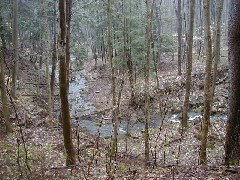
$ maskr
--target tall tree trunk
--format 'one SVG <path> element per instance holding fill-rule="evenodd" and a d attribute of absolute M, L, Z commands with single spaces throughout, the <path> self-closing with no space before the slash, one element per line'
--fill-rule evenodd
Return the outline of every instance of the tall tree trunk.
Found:
<path fill-rule="evenodd" d="M 180 0 L 178 0 L 177 16 L 178 22 L 178 75 L 182 75 L 182 10 L 181 5 L 182 7 L 182 1 Z M 190 18 L 191 20 L 191 17 Z M 193 18 L 194 20 L 194 17 Z"/>
<path fill-rule="evenodd" d="M 128 18 L 126 16 L 126 11 L 125 11 L 127 7 L 126 4 L 125 0 L 123 0 L 123 2 L 122 11 L 124 15 L 123 19 L 124 27 L 123 35 L 124 39 L 124 60 L 128 61 L 127 62 L 128 74 L 129 82 L 131 90 L 131 94 L 130 105 L 134 100 L 134 83 L 133 76 L 134 78 L 133 71 L 133 64 L 130 51 L 130 44 L 128 28 L 129 28 L 128 22 Z"/>
<path fill-rule="evenodd" d="M 4 79 L 5 74 L 4 71 L 3 55 L 2 40 L 0 43 L 0 83 L 1 95 L 2 103 L 3 115 L 5 120 L 6 130 L 7 133 L 11 133 L 13 131 L 11 126 L 10 119 L 9 103 L 8 101 L 7 92 Z M 1 6 L 0 8 L 1 10 Z M 1 23 L 0 25 L 2 25 Z"/>
<path fill-rule="evenodd" d="M 11 126 L 10 117 L 9 103 L 7 94 L 7 90 L 5 84 L 5 79 L 4 64 L 4 60 L 3 51 L 6 45 L 5 43 L 4 36 L 4 25 L 2 19 L 3 21 L 2 14 L 2 2 L 0 2 L 0 33 L 1 37 L 0 44 L 0 89 L 2 105 L 3 116 L 5 120 L 6 131 L 8 135 L 10 133 L 13 131 Z"/>
<path fill-rule="evenodd" d="M 13 0 L 13 32 L 13 50 L 14 48 L 13 57 L 13 63 L 12 76 L 11 93 L 12 97 L 15 98 L 16 98 L 16 87 L 17 83 L 18 65 L 18 0 Z"/>
<path fill-rule="evenodd" d="M 229 98 L 228 119 L 226 131 L 225 152 L 225 161 L 226 165 L 239 162 L 240 158 L 240 83 L 239 85 L 240 79 L 240 65 L 239 61 L 240 53 L 240 43 L 239 39 L 240 35 L 240 0 L 232 0 L 230 5 L 229 22 L 229 38 L 228 43 L 229 49 L 228 54 L 228 58 L 230 66 L 230 81 Z"/>
<path fill-rule="evenodd" d="M 53 47 L 52 54 L 52 62 L 51 79 L 51 83 L 50 81 L 51 87 L 51 93 L 53 109 L 54 109 L 54 101 L 55 81 L 56 70 L 57 60 L 57 55 L 56 48 L 57 44 L 56 39 L 57 34 L 56 33 L 56 22 L 57 24 L 56 19 L 57 18 L 56 15 L 57 15 L 56 10 L 57 1 L 55 0 L 54 1 L 54 15 L 53 19 L 54 17 L 53 24 L 53 45 L 52 49 Z"/>
<path fill-rule="evenodd" d="M 157 47 L 158 51 L 157 56 L 158 58 L 156 62 L 157 62 L 157 66 L 159 64 L 161 57 L 161 25 L 162 27 L 161 22 L 161 16 L 159 10 L 159 8 L 157 6 L 156 0 L 154 0 L 153 4 L 154 3 L 155 14 L 156 22 L 157 28 L 156 26 L 157 32 Z M 160 0 L 160 3 L 159 4 L 161 8 L 162 1 L 163 0 Z"/>
<path fill-rule="evenodd" d="M 221 26 L 222 14 L 223 4 L 224 0 L 219 0 L 217 1 L 216 12 L 216 20 L 215 37 L 214 54 L 214 64 L 213 71 L 212 88 L 212 98 L 213 100 L 216 85 L 216 81 L 217 75 L 218 64 L 220 60 L 220 43 L 221 35 L 220 37 L 221 30 Z"/>
<path fill-rule="evenodd" d="M 53 112 L 52 105 L 51 87 L 50 83 L 50 79 L 49 64 L 49 46 L 48 29 L 48 22 L 47 9 L 48 5 L 47 4 L 47 0 L 43 0 L 43 6 L 44 22 L 44 46 L 45 53 L 44 51 L 45 65 L 46 77 L 47 87 L 48 103 L 48 113 L 51 118 Z"/>
<path fill-rule="evenodd" d="M 6 43 L 4 31 L 5 31 L 5 27 L 2 14 L 3 3 L 4 2 L 0 1 L 0 35 L 1 41 L 0 42 L 3 49 L 6 48 Z"/>
<path fill-rule="evenodd" d="M 190 93 L 192 81 L 192 68 L 193 50 L 193 36 L 194 24 L 195 6 L 195 0 L 191 0 L 190 13 L 190 17 L 188 38 L 188 42 L 187 65 L 186 82 L 186 89 L 184 102 L 183 109 L 182 119 L 181 124 L 183 129 L 186 129 L 188 126 L 188 119 L 189 103 Z"/>
<path fill-rule="evenodd" d="M 147 45 L 146 43 L 147 50 L 146 48 L 146 56 L 145 75 L 145 130 L 144 134 L 145 146 L 145 162 L 147 163 L 149 162 L 150 154 L 149 135 L 149 128 L 150 114 L 149 110 L 150 102 L 149 81 L 150 65 L 151 48 L 152 38 L 152 24 L 153 6 L 153 2 L 152 0 L 148 0 L 146 1 L 147 5 L 147 24 L 146 35 L 147 33 L 146 41 Z"/>
<path fill-rule="evenodd" d="M 60 62 L 59 83 L 60 87 L 61 110 L 61 115 L 63 130 L 64 144 L 66 152 L 66 165 L 74 165 L 76 164 L 75 153 L 72 140 L 72 133 L 70 121 L 70 115 L 68 97 L 67 86 L 67 77 L 66 56 L 66 26 L 65 9 L 65 5 L 64 0 L 59 0 L 59 4 L 60 24 L 60 39 L 59 44 L 60 52 L 59 56 Z"/>
<path fill-rule="evenodd" d="M 200 152 L 200 164 L 206 164 L 206 151 L 207 143 L 208 131 L 210 123 L 211 103 L 211 79 L 212 59 L 212 44 L 211 39 L 210 20 L 210 0 L 204 0 L 203 3 L 203 7 L 204 7 L 203 11 L 204 15 L 204 37 L 206 53 L 207 58 L 206 61 L 205 75 L 204 94 L 204 112 L 202 126 L 202 134 Z"/>
<path fill-rule="evenodd" d="M 4 32 L 5 26 L 4 26 L 2 14 L 0 13 L 0 37 L 2 41 L 2 47 L 3 49 L 6 48 L 6 42 Z M 2 11 L 2 6 L 3 6 L 1 1 L 0 3 L 0 11 L 1 13 Z"/>
<path fill-rule="evenodd" d="M 182 47 L 182 54 L 183 52 L 182 59 L 182 68 L 183 66 L 183 62 L 186 62 L 186 58 L 187 54 L 186 56 L 188 45 L 187 47 L 188 37 L 188 20 L 189 12 L 188 14 L 189 10 L 189 1 L 184 0 L 183 3 L 182 8 L 183 6 L 182 12 L 183 10 L 183 20 L 184 24 L 183 28 L 184 27 L 183 31 L 185 35 L 185 38 L 184 43 Z"/>
<path fill-rule="evenodd" d="M 117 104 L 116 97 L 116 85 L 115 68 L 113 62 L 113 54 L 112 31 L 112 0 L 108 0 L 107 8 L 108 26 L 108 57 L 110 62 L 111 68 L 112 87 L 112 103 L 113 109 L 112 113 L 114 130 L 111 145 L 111 157 L 112 157 L 116 154 L 117 150 L 117 139 L 118 121 L 116 108 Z"/>
<path fill-rule="evenodd" d="M 199 10 L 199 15 L 198 22 L 199 20 L 198 25 L 198 35 L 200 38 L 200 39 L 198 43 L 198 61 L 202 55 L 203 45 L 202 41 L 203 43 L 202 37 L 203 33 L 203 29 L 202 14 L 202 0 L 199 0 L 198 8 Z"/>
<path fill-rule="evenodd" d="M 71 61 L 70 56 L 70 30 L 71 14 L 72 4 L 72 0 L 66 0 L 66 26 L 67 24 L 66 33 L 66 59 L 67 81 L 67 89 L 69 92 L 69 86 L 70 70 L 70 65 Z"/>

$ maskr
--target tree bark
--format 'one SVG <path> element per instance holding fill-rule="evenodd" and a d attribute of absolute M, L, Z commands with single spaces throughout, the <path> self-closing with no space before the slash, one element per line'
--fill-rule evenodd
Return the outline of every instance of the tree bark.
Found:
<path fill-rule="evenodd" d="M 10 118 L 9 103 L 8 99 L 7 92 L 4 79 L 4 74 L 5 76 L 4 70 L 3 55 L 2 46 L 2 42 L 0 42 L 0 83 L 1 93 L 2 105 L 4 120 L 5 118 L 6 131 L 8 134 L 12 132 L 13 131 L 11 125 Z"/>
<path fill-rule="evenodd" d="M 4 38 L 4 33 L 3 29 L 4 27 L 2 19 L 2 2 L 0 2 L 0 33 L 1 37 L 0 44 L 0 86 L 1 94 L 2 106 L 3 116 L 5 120 L 6 131 L 7 133 L 8 134 L 12 132 L 14 132 L 13 131 L 10 120 L 10 116 L 9 103 L 7 89 L 5 83 L 5 79 L 4 62 L 3 50 L 6 46 Z"/>
<path fill-rule="evenodd" d="M 44 51 L 45 64 L 46 76 L 47 88 L 48 104 L 48 113 L 51 118 L 53 112 L 52 105 L 51 87 L 50 83 L 50 79 L 49 64 L 49 46 L 48 29 L 48 23 L 47 8 L 48 10 L 47 1 L 45 0 L 43 0 L 43 6 L 44 22 L 44 47 L 45 53 Z"/>
<path fill-rule="evenodd" d="M 117 152 L 117 143 L 118 125 L 117 110 L 116 91 L 116 85 L 115 68 L 113 62 L 113 48 L 112 37 L 113 39 L 112 32 L 112 0 L 108 0 L 107 8 L 108 26 L 108 57 L 110 62 L 111 68 L 112 89 L 112 103 L 113 109 L 112 113 L 114 130 L 111 145 L 111 158 L 115 156 Z"/>
<path fill-rule="evenodd" d="M 219 0 L 218 2 L 217 0 L 216 13 L 216 23 L 215 34 L 214 57 L 213 77 L 212 84 L 212 99 L 213 99 L 215 91 L 217 75 L 218 64 L 220 60 L 220 50 L 221 30 L 221 24 L 222 16 L 223 4 L 224 0 Z"/>
<path fill-rule="evenodd" d="M 183 129 L 186 129 L 188 126 L 188 120 L 189 102 L 190 95 L 192 80 L 192 68 L 193 50 L 193 36 L 194 24 L 195 6 L 195 0 L 193 0 L 191 1 L 190 12 L 190 18 L 188 38 L 188 46 L 187 51 L 188 49 L 187 58 L 187 65 L 186 82 L 186 89 L 184 102 L 183 109 L 182 119 L 181 124 Z"/>
<path fill-rule="evenodd" d="M 67 25 L 66 32 L 66 62 L 67 78 L 67 91 L 69 91 L 69 86 L 70 70 L 70 65 L 71 61 L 70 56 L 70 37 L 71 33 L 70 29 L 71 23 L 70 24 L 71 20 L 71 14 L 72 4 L 72 0 L 66 0 L 66 27 Z"/>
<path fill-rule="evenodd" d="M 185 65 L 184 63 L 183 65 L 183 62 L 186 62 L 186 58 L 187 54 L 186 56 L 187 51 L 188 33 L 188 23 L 189 19 L 188 21 L 189 11 L 189 1 L 185 1 L 185 0 L 183 2 L 182 8 L 184 9 L 182 9 L 183 13 L 183 32 L 185 36 L 184 42 L 182 46 L 182 54 L 183 52 L 182 58 L 182 68 L 184 64 Z"/>
<path fill-rule="evenodd" d="M 58 1 L 54 0 L 54 15 L 53 19 L 54 17 L 53 24 L 53 36 L 54 36 L 53 40 L 52 55 L 52 62 L 51 79 L 50 83 L 51 85 L 51 93 L 53 109 L 54 109 L 54 99 L 55 83 L 56 68 L 57 62 L 57 55 L 56 48 L 57 44 L 56 39 L 57 34 L 56 33 L 56 21 L 57 17 L 55 16 L 57 16 L 56 9 L 57 2 Z"/>
<path fill-rule="evenodd" d="M 154 3 L 155 14 L 156 22 L 157 28 L 156 26 L 157 34 L 157 47 L 158 51 L 157 56 L 158 58 L 156 62 L 157 62 L 157 66 L 158 65 L 161 59 L 161 25 L 162 27 L 161 22 L 161 16 L 159 10 L 159 8 L 157 6 L 156 0 L 154 0 L 153 4 Z M 160 3 L 159 4 L 161 8 L 162 1 L 163 0 L 160 0 Z"/>
<path fill-rule="evenodd" d="M 229 49 L 228 54 L 228 58 L 230 66 L 230 81 L 229 98 L 228 119 L 226 131 L 225 150 L 225 161 L 226 165 L 232 164 L 238 162 L 240 159 L 240 83 L 239 85 L 240 79 L 240 65 L 239 61 L 240 53 L 240 40 L 239 42 L 240 36 L 240 0 L 232 0 L 230 6 L 229 27 L 229 36 L 228 43 Z"/>
<path fill-rule="evenodd" d="M 197 32 L 199 37 L 200 37 L 199 41 L 198 42 L 198 57 L 197 59 L 199 60 L 203 53 L 202 54 L 203 46 L 202 48 L 203 44 L 202 41 L 203 43 L 202 37 L 203 33 L 203 29 L 202 14 L 202 0 L 199 0 L 198 9 L 199 9 L 199 13 L 198 17 L 199 15 L 198 22 L 198 32 Z"/>
<path fill-rule="evenodd" d="M 61 115 L 63 131 L 64 143 L 65 148 L 66 152 L 66 165 L 74 165 L 76 164 L 75 153 L 72 141 L 72 133 L 70 121 L 69 102 L 68 103 L 67 81 L 67 77 L 66 56 L 66 26 L 65 9 L 65 5 L 64 0 L 59 0 L 59 4 L 60 24 L 60 40 L 59 44 L 60 52 L 59 56 L 60 62 L 59 83 L 60 87 L 61 111 Z"/>
<path fill-rule="evenodd" d="M 122 3 L 123 8 L 122 9 L 122 13 L 124 14 L 123 19 L 124 26 L 123 28 L 124 46 L 124 60 L 128 61 L 127 62 L 128 74 L 129 82 L 131 90 L 131 94 L 130 105 L 133 101 L 134 103 L 134 83 L 133 76 L 134 78 L 133 69 L 133 64 L 131 56 L 130 47 L 128 27 L 129 28 L 128 22 L 128 18 L 126 16 L 126 11 L 125 11 L 127 7 L 126 4 L 125 0 L 123 0 L 123 5 Z"/>
<path fill-rule="evenodd" d="M 3 18 L 1 13 L 0 12 L 0 24 L 1 25 L 0 28 L 0 37 L 2 41 L 2 47 L 3 49 L 6 48 L 6 42 L 4 33 L 5 27 L 3 22 Z M 2 7 L 3 5 L 1 1 L 0 4 L 0 11 L 1 12 L 2 12 Z"/>
<path fill-rule="evenodd" d="M 206 159 L 207 161 L 206 155 L 207 141 L 209 125 L 210 125 L 211 102 L 211 78 L 212 72 L 211 74 L 212 64 L 212 44 L 211 39 L 210 20 L 210 0 L 204 0 L 203 3 L 204 9 L 203 7 L 204 19 L 204 36 L 205 46 L 207 59 L 206 60 L 205 76 L 204 93 L 204 112 L 202 124 L 202 134 L 200 152 L 200 164 L 206 164 Z"/>
<path fill-rule="evenodd" d="M 149 127 L 150 115 L 149 111 L 150 101 L 149 82 L 150 64 L 151 49 L 152 37 L 152 25 L 153 7 L 153 2 L 152 0 L 148 0 L 146 1 L 147 5 L 147 24 L 146 35 L 147 33 L 146 42 L 146 56 L 145 75 L 145 130 L 144 134 L 145 146 L 145 162 L 147 163 L 149 162 L 150 154 L 149 135 Z"/>
<path fill-rule="evenodd" d="M 13 0 L 13 29 L 12 27 L 13 33 L 13 63 L 12 74 L 11 91 L 11 96 L 14 98 L 16 98 L 16 88 L 18 69 L 18 0 Z"/>
<path fill-rule="evenodd" d="M 177 16 L 178 22 L 178 75 L 182 75 L 182 7 L 181 9 L 182 4 L 181 0 L 178 0 Z M 191 17 L 190 18 L 191 20 Z"/>

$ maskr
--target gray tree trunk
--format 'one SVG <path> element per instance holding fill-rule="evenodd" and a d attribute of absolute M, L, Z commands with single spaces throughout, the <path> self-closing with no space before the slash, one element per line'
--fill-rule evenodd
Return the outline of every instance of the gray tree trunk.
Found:
<path fill-rule="evenodd" d="M 160 63 L 161 55 L 161 26 L 162 28 L 161 20 L 161 16 L 159 10 L 160 7 L 161 7 L 162 1 L 163 0 L 160 0 L 159 5 L 160 5 L 159 9 L 157 6 L 156 0 L 154 0 L 154 6 L 155 14 L 156 22 L 157 28 L 156 26 L 157 34 L 157 46 L 158 52 L 157 54 L 158 60 L 156 61 L 158 65 L 159 61 Z"/>
<path fill-rule="evenodd" d="M 13 62 L 12 75 L 11 90 L 11 94 L 13 98 L 16 98 L 16 89 L 17 83 L 18 65 L 18 0 L 13 0 L 13 32 L 13 50 L 14 48 L 13 59 L 14 57 Z"/>
<path fill-rule="evenodd" d="M 152 37 L 152 25 L 153 7 L 153 1 L 151 0 L 147 0 L 147 32 L 146 43 L 147 41 L 146 48 L 147 48 L 146 55 L 145 75 L 145 130 L 144 134 L 145 146 L 145 162 L 147 163 L 149 162 L 150 154 L 149 135 L 149 128 L 150 114 L 149 110 L 150 102 L 150 92 L 149 87 L 150 83 L 149 82 L 150 64 L 151 49 Z"/>
<path fill-rule="evenodd" d="M 111 65 L 111 69 L 112 87 L 112 100 L 113 112 L 112 110 L 113 122 L 114 129 L 113 136 L 111 146 L 111 157 L 115 156 L 115 155 L 117 152 L 117 141 L 118 127 L 117 108 L 116 89 L 116 80 L 115 69 L 113 61 L 113 54 L 112 31 L 112 0 L 108 0 L 107 8 L 108 24 L 108 57 Z"/>
<path fill-rule="evenodd" d="M 181 5 L 182 7 L 182 1 L 180 0 L 178 0 L 178 6 L 177 11 L 176 15 L 177 13 L 178 25 L 178 75 L 182 75 L 182 10 Z M 191 20 L 191 17 L 190 18 Z"/>
<path fill-rule="evenodd" d="M 47 1 L 45 0 L 43 2 L 44 26 L 44 50 L 45 66 L 47 87 L 48 105 L 48 113 L 51 118 L 53 111 L 52 101 L 50 79 L 49 62 L 50 53 L 49 52 L 49 46 L 48 29 L 48 22 L 47 9 L 48 11 Z"/>
<path fill-rule="evenodd" d="M 228 42 L 229 48 L 228 56 L 230 67 L 230 81 L 229 98 L 228 119 L 226 132 L 225 149 L 225 161 L 226 165 L 234 164 L 239 163 L 240 157 L 240 82 L 240 65 L 239 61 L 240 53 L 240 43 L 239 39 L 240 35 L 240 0 L 232 0 L 230 5 L 229 28 L 229 38 Z"/>
<path fill-rule="evenodd" d="M 211 103 L 211 80 L 212 72 L 211 74 L 212 66 L 212 44 L 211 39 L 210 20 L 210 0 L 204 0 L 203 2 L 204 26 L 204 37 L 206 53 L 207 58 L 206 61 L 205 75 L 204 94 L 204 112 L 202 124 L 202 134 L 200 152 L 200 164 L 206 164 L 206 153 L 207 143 L 208 131 L 210 123 Z"/>
<path fill-rule="evenodd" d="M 216 22 L 215 35 L 214 52 L 214 63 L 213 72 L 212 89 L 212 98 L 213 100 L 216 85 L 216 81 L 217 75 L 218 64 L 220 60 L 220 48 L 221 30 L 221 24 L 222 16 L 223 4 L 224 0 L 219 0 L 217 1 L 216 12 Z"/>
<path fill-rule="evenodd" d="M 57 16 L 56 9 L 57 2 L 58 1 L 54 0 L 54 9 L 53 30 L 53 34 L 54 38 L 53 36 L 52 58 L 52 63 L 51 78 L 50 82 L 51 86 L 51 93 L 53 109 L 54 109 L 54 99 L 55 83 L 56 68 L 57 64 L 57 54 L 56 50 L 57 46 L 56 37 L 57 36 L 56 31 L 56 25 L 57 21 L 56 23 Z"/>
<path fill-rule="evenodd" d="M 184 101 L 182 118 L 181 123 L 183 129 L 186 129 L 188 126 L 188 119 L 189 103 L 190 93 L 192 81 L 192 68 L 193 50 L 193 36 L 194 24 L 195 6 L 195 0 L 193 0 L 191 1 L 190 10 L 190 18 L 188 38 L 188 45 L 187 52 L 188 50 L 187 57 L 187 64 L 186 81 L 186 87 L 185 97 Z"/>
<path fill-rule="evenodd" d="M 2 103 L 3 115 L 5 120 L 6 130 L 7 133 L 11 133 L 13 131 L 11 126 L 10 119 L 9 103 L 8 99 L 7 92 L 5 84 L 4 76 L 5 76 L 4 70 L 3 55 L 2 46 L 2 42 L 0 42 L 0 85 L 1 95 Z"/>

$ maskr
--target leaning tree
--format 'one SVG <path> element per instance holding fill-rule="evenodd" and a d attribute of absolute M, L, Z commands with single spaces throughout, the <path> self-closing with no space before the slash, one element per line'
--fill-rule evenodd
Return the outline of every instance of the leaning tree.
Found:
<path fill-rule="evenodd" d="M 229 27 L 229 35 L 228 40 L 229 50 L 228 55 L 230 70 L 230 83 L 229 96 L 229 100 L 228 119 L 226 132 L 225 151 L 225 161 L 226 165 L 236 162 L 240 160 L 240 83 L 239 85 L 240 79 L 240 58 L 239 60 L 240 54 L 240 0 L 231 0 L 230 6 Z"/>

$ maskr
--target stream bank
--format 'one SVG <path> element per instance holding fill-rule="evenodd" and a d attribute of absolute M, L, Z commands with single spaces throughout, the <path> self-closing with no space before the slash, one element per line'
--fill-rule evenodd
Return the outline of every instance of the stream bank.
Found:
<path fill-rule="evenodd" d="M 93 69 L 90 63 L 83 70 L 79 71 L 73 72 L 69 89 L 69 101 L 71 105 L 71 113 L 73 124 L 78 125 L 85 128 L 88 133 L 92 135 L 98 135 L 106 138 L 111 136 L 113 131 L 113 127 L 111 119 L 111 95 L 110 91 L 111 83 L 109 74 L 106 66 L 102 64 Z M 119 128 L 118 131 L 119 135 L 126 135 L 127 131 L 139 131 L 144 130 L 144 115 L 142 109 L 132 110 L 130 111 L 126 102 L 128 101 L 127 90 L 123 95 L 122 105 Z M 158 128 L 164 119 L 164 121 L 169 121 L 175 123 L 180 123 L 180 111 L 176 110 L 182 105 L 178 104 L 181 99 L 174 98 L 176 92 L 181 93 L 183 90 L 174 86 L 170 86 L 170 91 L 174 92 L 169 94 L 167 103 L 171 105 L 168 108 L 165 118 L 161 118 L 158 111 L 155 106 L 151 117 L 150 128 Z M 196 111 L 189 112 L 189 121 L 201 120 L 202 116 L 202 112 L 198 110 L 202 106 L 202 102 L 198 102 L 193 100 L 191 102 Z M 211 118 L 211 120 L 226 121 L 227 119 L 225 112 L 221 113 L 215 113 Z M 153 102 L 153 104 L 157 104 L 157 97 Z M 195 95 L 191 98 L 198 100 Z M 200 87 L 199 83 L 194 86 Z M 171 80 L 168 75 L 168 81 Z M 176 109 L 173 112 L 172 109 Z"/>

